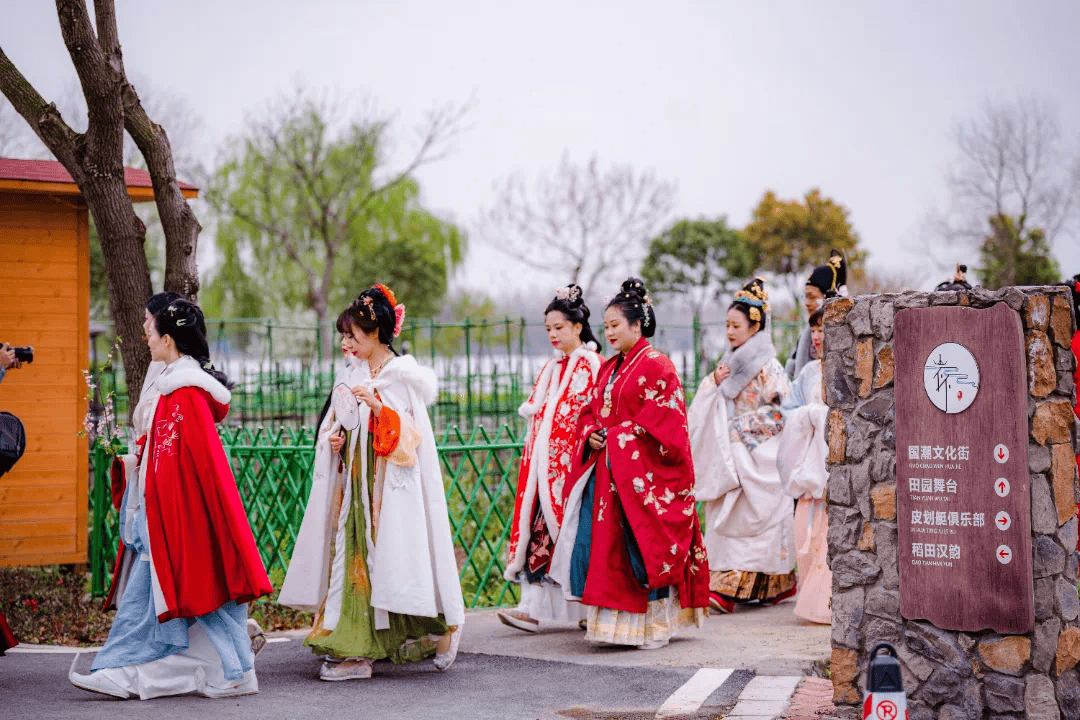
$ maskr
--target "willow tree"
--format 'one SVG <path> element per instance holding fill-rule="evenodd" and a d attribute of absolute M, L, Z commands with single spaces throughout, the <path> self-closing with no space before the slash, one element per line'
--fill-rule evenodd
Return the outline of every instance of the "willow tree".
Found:
<path fill-rule="evenodd" d="M 464 258 L 465 234 L 453 224 L 424 209 L 413 171 L 442 157 L 464 111 L 450 106 L 433 111 L 419 130 L 419 141 L 404 163 L 395 168 L 388 157 L 390 121 L 369 111 L 350 112 L 346 106 L 299 91 L 273 102 L 264 113 L 250 119 L 242 136 L 228 140 L 224 160 L 209 186 L 207 197 L 219 218 L 217 245 L 223 256 L 219 272 L 207 283 L 210 306 L 226 314 L 252 317 L 312 311 L 319 325 L 323 357 L 327 356 L 330 316 L 376 280 L 390 285 L 415 316 L 433 311 L 446 292 L 449 274 Z"/>
<path fill-rule="evenodd" d="M 145 248 L 146 225 L 137 217 L 125 183 L 123 156 L 125 132 L 131 137 L 146 162 L 166 243 L 165 288 L 194 299 L 199 289 L 195 253 L 201 226 L 182 193 L 177 178 L 167 132 L 149 116 L 125 71 L 117 25 L 114 0 L 94 0 L 92 19 L 85 0 L 55 0 L 62 37 L 78 77 L 87 112 L 87 130 L 78 133 L 64 119 L 54 103 L 46 100 L 30 83 L 0 47 L 0 91 L 78 185 L 97 230 L 108 280 L 110 313 L 118 335 L 133 341 L 141 335 L 144 301 L 153 293 Z M 130 341 L 121 344 L 130 404 L 134 407 L 150 358 L 146 344 Z"/>

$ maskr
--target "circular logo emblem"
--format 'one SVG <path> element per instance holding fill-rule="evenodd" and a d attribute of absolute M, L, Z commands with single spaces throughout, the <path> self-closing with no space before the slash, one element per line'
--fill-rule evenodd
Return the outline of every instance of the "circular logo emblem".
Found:
<path fill-rule="evenodd" d="M 967 348 L 957 343 L 943 343 L 935 348 L 927 358 L 924 367 L 924 387 L 928 397 L 937 408 L 949 414 L 961 413 L 970 406 L 976 397 L 979 387 L 979 369 L 974 357 Z"/>

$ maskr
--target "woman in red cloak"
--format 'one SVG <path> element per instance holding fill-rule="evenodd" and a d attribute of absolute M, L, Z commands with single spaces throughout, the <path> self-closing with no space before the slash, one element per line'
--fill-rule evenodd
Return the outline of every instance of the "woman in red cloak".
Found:
<path fill-rule="evenodd" d="M 544 364 L 529 399 L 518 410 L 529 423 L 521 460 L 505 578 L 521 585 L 521 601 L 516 609 L 498 612 L 503 624 L 529 632 L 537 632 L 541 623 L 578 623 L 582 618 L 580 603 L 567 600 L 561 587 L 552 581 L 548 571 L 563 519 L 563 489 L 572 469 L 577 418 L 590 396 L 601 362 L 594 336 L 589 324 L 590 313 L 578 284 L 559 289 L 544 313 L 547 334 L 555 355 Z"/>
<path fill-rule="evenodd" d="M 257 693 L 253 654 L 246 627 L 247 603 L 272 591 L 215 424 L 225 417 L 231 396 L 225 376 L 210 365 L 201 309 L 188 301 L 176 300 L 158 313 L 147 327 L 151 357 L 167 365 L 153 382 L 157 393 L 147 443 L 136 475 L 124 492 L 121 534 L 126 545 L 136 553 L 110 633 L 89 674 L 76 673 L 74 661 L 68 678 L 78 688 L 122 698 L 137 696 L 142 699 L 193 692 L 214 698 Z"/>
<path fill-rule="evenodd" d="M 607 306 L 604 317 L 605 337 L 618 353 L 602 365 L 590 401 L 578 418 L 574 484 L 567 483 L 564 522 L 552 564 L 552 576 L 586 607 L 586 639 L 649 649 L 665 646 L 681 625 L 702 622 L 708 602 L 708 563 L 696 511 L 693 469 L 682 385 L 670 360 L 652 348 L 647 339 L 655 333 L 656 319 L 643 282 L 630 277 Z"/>

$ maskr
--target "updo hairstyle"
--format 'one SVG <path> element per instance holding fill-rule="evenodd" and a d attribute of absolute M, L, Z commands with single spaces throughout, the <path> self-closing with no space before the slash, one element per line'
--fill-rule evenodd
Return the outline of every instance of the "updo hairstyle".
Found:
<path fill-rule="evenodd" d="M 385 285 L 377 284 L 361 293 L 339 316 L 336 322 L 336 329 L 342 334 L 348 334 L 354 327 L 367 334 L 378 330 L 378 341 L 382 344 L 388 346 L 394 354 L 398 354 L 391 343 L 400 329 L 397 307 L 401 308 L 400 313 L 402 321 L 404 317 L 404 307 L 397 304 L 396 297 Z"/>
<path fill-rule="evenodd" d="M 737 310 L 746 316 L 751 326 L 755 324 L 759 325 L 758 331 L 765 327 L 770 309 L 768 301 L 768 294 L 765 288 L 763 279 L 758 277 L 746 284 L 742 289 L 735 293 L 734 300 L 728 308 Z"/>
<path fill-rule="evenodd" d="M 578 285 L 572 283 L 557 290 L 555 296 L 544 310 L 544 316 L 553 311 L 561 312 L 570 323 L 580 323 L 582 327 L 579 340 L 584 344 L 593 343 L 596 349 L 599 345 L 590 325 L 590 310 L 584 303 L 582 291 Z"/>
<path fill-rule="evenodd" d="M 205 319 L 199 306 L 187 300 L 179 299 L 170 302 L 154 315 L 155 328 L 160 336 L 168 335 L 172 338 L 179 353 L 194 358 L 202 369 L 227 388 L 232 386 L 225 374 L 214 368 L 209 359 L 208 341 L 206 336 Z"/>
<path fill-rule="evenodd" d="M 622 283 L 620 292 L 608 302 L 606 308 L 616 307 L 626 319 L 629 325 L 640 323 L 642 337 L 649 338 L 655 334 L 656 326 L 656 316 L 644 282 L 640 278 L 630 277 Z"/>

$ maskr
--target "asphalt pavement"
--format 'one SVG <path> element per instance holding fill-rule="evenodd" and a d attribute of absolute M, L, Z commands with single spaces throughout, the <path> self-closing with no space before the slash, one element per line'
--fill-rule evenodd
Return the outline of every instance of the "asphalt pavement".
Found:
<path fill-rule="evenodd" d="M 361 718 L 371 720 L 649 720 L 657 716 L 713 720 L 730 713 L 752 677 L 775 678 L 784 689 L 776 698 L 785 704 L 802 676 L 818 675 L 829 652 L 829 628 L 801 622 L 792 616 L 790 602 L 771 608 L 741 609 L 733 615 L 708 617 L 704 627 L 686 629 L 664 649 L 645 651 L 586 643 L 577 627 L 552 627 L 532 636 L 502 625 L 493 611 L 470 612 L 458 660 L 447 673 L 438 672 L 430 662 L 399 666 L 377 662 L 372 679 L 333 683 L 318 680 L 319 659 L 302 645 L 303 631 L 275 634 L 256 662 L 260 693 L 221 701 L 189 696 L 124 702 L 74 688 L 66 678 L 74 653 L 71 649 L 21 647 L 0 658 L 0 718 L 15 720 L 91 720 L 225 718 L 249 720 L 327 718 Z M 94 652 L 82 651 L 77 669 L 87 672 Z M 692 711 L 663 714 L 672 707 L 691 707 Z"/>
<path fill-rule="evenodd" d="M 499 656 L 461 654 L 449 672 L 439 672 L 429 663 L 400 666 L 377 662 L 372 679 L 332 683 L 318 680 L 319 660 L 296 639 L 269 644 L 256 660 L 260 691 L 257 695 L 217 700 L 186 696 L 148 700 L 117 700 L 77 689 L 66 680 L 73 653 L 13 652 L 0 660 L 0 716 L 12 720 L 91 720 L 221 718 L 244 720 L 331 718 L 458 720 L 537 720 L 653 718 L 662 704 L 694 675 L 695 669 L 594 666 Z M 698 716 L 711 718 L 731 707 L 753 673 L 744 670 L 734 674 L 709 697 Z M 92 654 L 81 655 L 78 670 L 87 672 Z"/>

